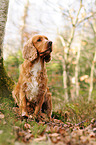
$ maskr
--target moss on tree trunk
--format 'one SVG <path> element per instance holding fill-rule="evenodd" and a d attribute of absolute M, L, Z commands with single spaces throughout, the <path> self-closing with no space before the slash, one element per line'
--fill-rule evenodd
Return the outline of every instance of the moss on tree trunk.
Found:
<path fill-rule="evenodd" d="M 4 58 L 0 59 L 0 100 L 5 98 L 9 98 L 12 99 L 12 95 L 11 94 L 13 87 L 14 83 L 8 76 L 5 70 L 3 63 L 3 59 Z"/>
<path fill-rule="evenodd" d="M 12 95 L 11 94 L 14 82 L 13 84 L 13 82 L 8 76 L 5 70 L 3 63 L 3 46 L 4 34 L 5 28 L 7 17 L 8 6 L 9 0 L 0 0 L 0 103 L 1 101 L 1 100 L 5 98 L 9 98 L 12 99 Z"/>

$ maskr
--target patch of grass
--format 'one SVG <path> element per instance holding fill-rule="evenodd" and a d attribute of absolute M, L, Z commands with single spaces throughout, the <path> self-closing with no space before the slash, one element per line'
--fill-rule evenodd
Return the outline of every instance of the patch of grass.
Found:
<path fill-rule="evenodd" d="M 0 113 L 4 114 L 4 118 L 2 119 L 0 119 L 0 129 L 2 133 L 0 135 L 0 144 L 5 145 L 13 145 L 14 141 L 14 136 L 12 132 L 12 126 L 14 125 L 15 117 L 13 112 L 11 106 L 13 106 L 13 104 L 11 100 L 6 98 L 7 99 L 3 99 L 2 102 L 2 104 L 0 104 Z"/>
<path fill-rule="evenodd" d="M 0 144 L 3 145 L 13 145 L 14 143 L 15 138 L 12 132 L 12 126 L 8 123 L 4 124 L 4 121 L 0 122 L 0 130 L 2 130 L 2 133 L 0 135 Z"/>
<path fill-rule="evenodd" d="M 32 134 L 33 134 L 35 138 L 39 136 L 37 135 L 41 135 L 44 131 L 46 129 L 47 125 L 41 125 L 43 124 L 38 125 L 35 121 L 35 124 L 30 128 L 32 132 Z"/>
<path fill-rule="evenodd" d="M 88 103 L 87 98 L 79 97 L 81 98 L 78 98 L 74 100 L 67 103 L 62 103 L 62 101 L 61 99 L 60 110 L 62 110 L 62 112 L 60 115 L 60 111 L 54 111 L 53 113 L 53 117 L 55 114 L 55 118 L 58 119 L 62 120 L 64 122 L 68 121 L 72 123 L 78 123 L 83 121 L 86 120 L 85 126 L 89 124 L 87 122 L 91 123 L 90 122 L 90 121 L 92 118 L 96 118 L 96 101 L 95 97 L 93 97 L 93 101 L 89 102 Z M 64 119 L 64 115 L 66 116 Z M 54 110 L 56 110 L 55 108 Z"/>
<path fill-rule="evenodd" d="M 91 120 L 91 119 L 96 117 L 96 100 L 95 100 L 91 102 L 87 102 L 87 100 L 84 100 L 81 96 L 81 99 L 79 99 L 76 101 L 75 101 L 71 104 L 67 104 L 67 106 L 66 106 L 69 113 L 70 111 L 70 118 L 72 121 L 72 122 L 76 123 L 81 122 L 85 120 Z"/>
<path fill-rule="evenodd" d="M 16 137 L 14 133 L 13 132 L 13 126 L 17 126 L 21 128 L 23 130 L 27 130 L 24 128 L 24 124 L 27 122 L 29 125 L 30 123 L 30 129 L 34 137 L 38 137 L 39 135 L 43 133 L 46 127 L 46 125 L 39 124 L 35 121 L 23 120 L 23 121 L 18 118 L 14 112 L 12 108 L 14 107 L 14 104 L 10 99 L 6 98 L 7 99 L 3 99 L 1 104 L 0 105 L 0 114 L 3 114 L 4 116 L 4 118 L 1 118 L 0 121 L 0 145 L 13 145 L 16 140 Z"/>
<path fill-rule="evenodd" d="M 26 130 L 24 127 L 25 123 L 28 122 L 26 123 L 30 124 L 30 130 L 32 133 L 32 134 L 35 138 L 42 134 L 46 128 L 47 126 L 48 125 L 39 124 L 35 121 L 31 121 L 27 120 L 28 121 L 24 120 L 22 121 L 20 120 L 16 122 L 15 125 L 18 126 L 24 130 Z"/>
<path fill-rule="evenodd" d="M 64 123 L 66 119 L 65 116 L 64 111 L 63 113 L 60 109 L 60 111 L 55 111 L 57 112 L 53 111 L 52 114 L 52 118 L 59 119 L 57 120 L 62 120 Z"/>
<path fill-rule="evenodd" d="M 43 134 L 44 130 L 45 130 L 47 125 L 43 125 L 36 122 L 35 120 L 33 121 L 29 119 L 27 120 L 19 120 L 21 119 L 17 117 L 12 108 L 14 107 L 14 103 L 8 98 L 5 99 L 4 98 L 0 104 L 0 113 L 5 115 L 3 119 L 0 119 L 0 145 L 13 145 L 16 140 L 16 137 L 14 133 L 13 132 L 13 126 L 17 126 L 21 129 L 26 131 L 26 128 L 25 130 L 24 126 L 26 122 L 29 124 L 30 124 L 30 128 L 31 132 L 35 138 L 42 134 Z M 65 123 L 69 122 L 75 124 L 81 123 L 80 124 L 82 128 L 82 122 L 84 127 L 88 126 L 90 123 L 91 119 L 96 118 L 96 100 L 94 96 L 93 99 L 94 97 L 93 101 L 89 102 L 88 104 L 87 99 L 87 98 L 80 97 L 75 100 L 68 103 L 61 103 L 64 101 L 59 101 L 60 109 L 61 110 L 53 111 L 52 117 L 53 117 L 62 121 Z M 56 110 L 55 108 L 54 110 Z"/>

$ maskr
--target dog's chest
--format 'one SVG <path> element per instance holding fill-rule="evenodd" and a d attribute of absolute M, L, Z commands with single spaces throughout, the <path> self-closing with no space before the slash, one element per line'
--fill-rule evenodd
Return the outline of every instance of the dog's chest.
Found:
<path fill-rule="evenodd" d="M 38 81 L 43 79 L 41 78 L 40 80 L 40 74 L 41 74 L 43 70 L 40 60 L 37 60 L 39 61 L 35 63 L 30 70 L 31 78 L 30 76 L 30 80 L 31 81 L 27 82 L 27 96 L 26 96 L 29 101 L 31 101 L 37 97 L 39 93 L 40 87 L 40 83 L 39 85 L 40 82 Z"/>

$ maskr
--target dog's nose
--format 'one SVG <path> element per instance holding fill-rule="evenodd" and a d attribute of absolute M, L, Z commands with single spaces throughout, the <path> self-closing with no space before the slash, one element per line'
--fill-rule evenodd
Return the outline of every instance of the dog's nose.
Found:
<path fill-rule="evenodd" d="M 48 44 L 48 46 L 50 50 L 51 53 L 52 51 L 52 41 L 49 41 Z"/>
<path fill-rule="evenodd" d="M 49 41 L 48 45 L 51 46 L 52 46 L 52 41 Z"/>

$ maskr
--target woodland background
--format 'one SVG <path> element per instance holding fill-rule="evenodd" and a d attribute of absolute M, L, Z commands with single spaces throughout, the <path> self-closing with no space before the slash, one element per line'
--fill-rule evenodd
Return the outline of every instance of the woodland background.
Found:
<path fill-rule="evenodd" d="M 24 0 L 26 1 L 19 0 L 21 1 L 13 1 L 9 3 L 9 15 L 6 29 L 5 33 L 4 50 L 5 66 L 7 70 L 9 76 L 16 82 L 17 82 L 19 74 L 19 66 L 23 61 L 22 55 L 22 51 L 24 44 L 32 35 L 40 33 L 49 36 L 49 39 L 53 40 L 54 47 L 53 50 L 52 61 L 47 65 L 49 84 L 50 89 L 52 93 L 53 98 L 53 102 L 56 101 L 56 106 L 60 107 L 59 101 L 64 100 L 62 101 L 67 101 L 82 97 L 87 98 L 89 102 L 92 99 L 96 98 L 96 1 L 94 0 L 92 1 L 90 0 L 86 2 L 86 0 L 70 1 L 64 4 L 64 1 L 49 1 L 43 0 L 35 2 L 36 1 Z"/>
<path fill-rule="evenodd" d="M 96 0 L 68 0 L 67 2 L 63 0 L 10 0 L 7 18 L 4 41 L 3 42 L 3 50 L 1 46 L 3 39 L 0 39 L 0 106 L 0 145 L 14 144 L 19 145 L 35 140 L 40 141 L 44 142 L 40 144 L 51 144 L 51 143 L 61 145 L 64 144 L 68 145 L 74 143 L 74 144 L 95 145 L 96 141 Z M 48 122 L 48 120 L 33 120 L 29 118 L 28 120 L 23 120 L 20 118 L 20 114 L 18 114 L 18 110 L 13 102 L 11 93 L 12 91 L 13 82 L 17 83 L 19 75 L 19 66 L 23 63 L 22 50 L 25 43 L 33 34 L 42 34 L 46 35 L 49 39 L 53 41 L 53 46 L 52 59 L 50 63 L 46 64 L 48 77 L 48 85 L 50 90 L 52 94 L 52 101 L 53 105 L 52 114 L 52 120 Z M 4 21 L 0 15 L 0 35 L 3 34 L 4 27 L 1 27 Z M 0 8 L 2 8 L 2 2 L 8 6 L 8 0 L 2 0 L 0 3 Z"/>

